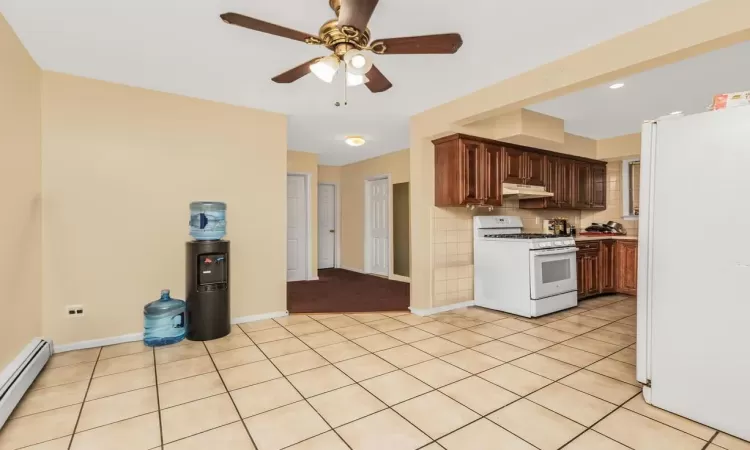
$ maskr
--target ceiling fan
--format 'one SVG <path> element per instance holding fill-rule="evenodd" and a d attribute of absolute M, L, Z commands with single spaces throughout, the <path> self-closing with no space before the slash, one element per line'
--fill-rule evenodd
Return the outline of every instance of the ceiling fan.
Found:
<path fill-rule="evenodd" d="M 392 83 L 373 64 L 370 52 L 380 55 L 409 54 L 455 54 L 463 43 L 460 34 L 454 33 L 382 39 L 370 42 L 370 31 L 367 26 L 379 0 L 329 0 L 330 7 L 335 11 L 337 18 L 324 23 L 316 36 L 232 12 L 223 14 L 219 17 L 226 23 L 314 45 L 322 45 L 334 53 L 328 56 L 315 58 L 274 77 L 273 81 L 279 83 L 291 83 L 312 72 L 323 81 L 331 83 L 343 62 L 348 86 L 366 85 L 369 90 L 374 93 L 384 92 L 392 87 Z"/>

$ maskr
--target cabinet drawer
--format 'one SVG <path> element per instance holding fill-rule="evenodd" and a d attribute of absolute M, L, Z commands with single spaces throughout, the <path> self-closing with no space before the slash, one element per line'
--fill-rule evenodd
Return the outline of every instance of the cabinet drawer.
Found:
<path fill-rule="evenodd" d="M 599 251 L 601 245 L 601 241 L 587 241 L 585 242 L 577 242 L 576 245 L 579 250 L 579 251 L 592 250 Z"/>

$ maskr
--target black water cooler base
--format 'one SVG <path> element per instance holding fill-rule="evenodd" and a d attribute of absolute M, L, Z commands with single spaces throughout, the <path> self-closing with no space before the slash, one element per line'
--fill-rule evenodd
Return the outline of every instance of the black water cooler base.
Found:
<path fill-rule="evenodd" d="M 194 241 L 186 243 L 186 285 L 187 339 L 195 341 L 204 341 L 216 339 L 227 336 L 230 332 L 229 263 L 229 241 Z"/>

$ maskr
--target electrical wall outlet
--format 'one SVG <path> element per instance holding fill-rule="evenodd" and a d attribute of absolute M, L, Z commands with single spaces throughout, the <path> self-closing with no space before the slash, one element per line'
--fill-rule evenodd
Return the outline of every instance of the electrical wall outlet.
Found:
<path fill-rule="evenodd" d="M 84 310 L 83 305 L 69 305 L 65 307 L 67 312 L 68 317 L 82 317 L 84 314 Z"/>

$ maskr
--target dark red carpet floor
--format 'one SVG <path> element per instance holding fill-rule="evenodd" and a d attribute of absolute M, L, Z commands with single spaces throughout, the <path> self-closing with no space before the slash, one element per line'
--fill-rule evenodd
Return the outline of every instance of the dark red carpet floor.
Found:
<path fill-rule="evenodd" d="M 318 272 L 319 280 L 313 281 L 287 282 L 287 308 L 290 313 L 324 313 L 347 312 L 400 311 L 408 310 L 409 302 L 409 284 L 369 275 L 361 274 L 341 269 L 325 269 Z"/>

